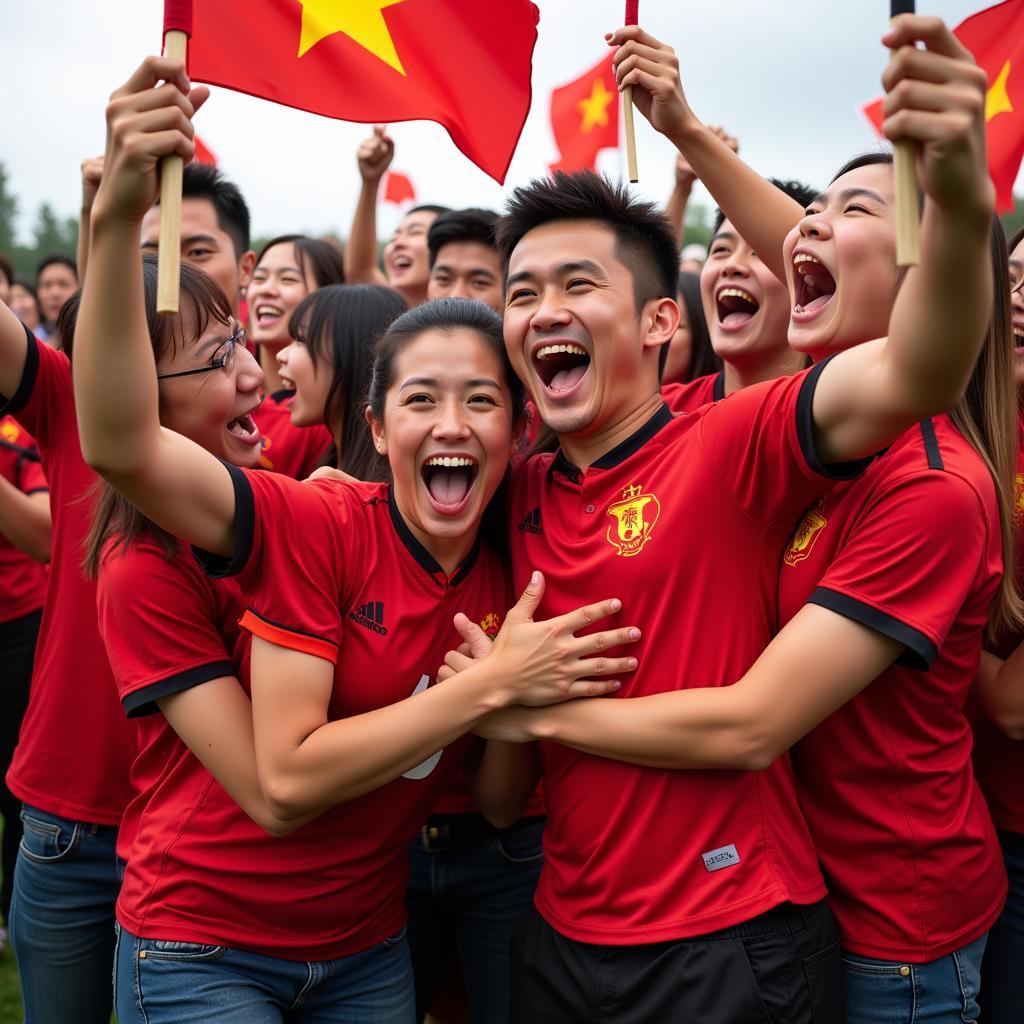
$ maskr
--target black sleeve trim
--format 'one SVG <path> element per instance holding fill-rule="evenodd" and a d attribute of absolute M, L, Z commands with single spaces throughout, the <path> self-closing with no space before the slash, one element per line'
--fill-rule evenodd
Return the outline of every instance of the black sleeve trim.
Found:
<path fill-rule="evenodd" d="M 828 588 L 818 586 L 807 601 L 826 608 L 867 627 L 904 645 L 904 650 L 894 663 L 899 666 L 927 672 L 931 667 L 938 652 L 934 643 L 920 631 L 870 605 Z"/>
<path fill-rule="evenodd" d="M 813 398 L 822 371 L 834 356 L 830 356 L 813 367 L 807 374 L 801 386 L 796 409 L 798 439 L 806 461 L 813 471 L 827 478 L 837 480 L 848 480 L 857 478 L 873 461 L 874 456 L 852 462 L 823 464 L 818 455 L 814 442 Z"/>
<path fill-rule="evenodd" d="M 935 470 L 944 470 L 944 464 L 932 419 L 921 421 L 920 426 L 929 468 Z"/>
<path fill-rule="evenodd" d="M 725 398 L 725 375 L 724 369 L 715 375 L 713 386 L 713 401 L 717 402 Z"/>
<path fill-rule="evenodd" d="M 159 712 L 157 701 L 214 679 L 230 676 L 235 677 L 238 673 L 234 664 L 228 660 L 210 663 L 187 670 L 151 684 L 126 696 L 121 702 L 128 718 L 148 716 Z"/>
<path fill-rule="evenodd" d="M 29 496 L 39 493 L 49 493 L 49 487 L 38 487 L 30 490 L 24 493 Z"/>
<path fill-rule="evenodd" d="M 7 415 L 14 415 L 26 405 L 32 396 L 38 375 L 39 363 L 38 341 L 29 329 L 23 325 L 27 338 L 27 351 L 21 380 L 15 394 L 7 401 L 0 395 L 0 416 Z"/>
<path fill-rule="evenodd" d="M 250 557 L 254 540 L 255 508 L 251 484 L 243 471 L 232 464 L 223 462 L 231 477 L 235 499 L 235 550 L 230 559 L 192 546 L 193 555 L 207 576 L 216 579 L 237 575 L 244 569 Z"/>

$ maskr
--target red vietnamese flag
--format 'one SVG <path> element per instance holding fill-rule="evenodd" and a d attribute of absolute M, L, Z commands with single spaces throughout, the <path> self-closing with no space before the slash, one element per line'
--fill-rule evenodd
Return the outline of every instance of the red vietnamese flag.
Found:
<path fill-rule="evenodd" d="M 598 152 L 602 149 L 618 147 L 619 138 L 619 109 L 617 85 L 612 67 L 612 54 L 608 53 L 599 63 L 572 82 L 553 91 L 551 99 L 551 116 L 552 130 L 561 155 L 559 161 L 549 167 L 552 172 L 560 171 L 569 172 L 594 168 Z"/>
<path fill-rule="evenodd" d="M 205 164 L 216 167 L 218 162 L 216 157 L 199 136 L 194 135 L 195 151 L 194 162 Z"/>
<path fill-rule="evenodd" d="M 179 28 L 189 33 L 188 72 L 192 80 L 215 84 L 329 117 L 368 123 L 424 119 L 439 122 L 464 154 L 497 181 L 503 182 L 531 103 L 531 60 L 537 36 L 538 9 L 530 0 L 503 0 L 499 3 L 476 0 L 165 0 L 165 30 Z"/>
<path fill-rule="evenodd" d="M 997 209 L 1001 214 L 1014 209 L 1013 188 L 1024 154 L 1024 0 L 1007 0 L 969 17 L 954 29 L 954 34 L 972 53 L 976 61 L 988 74 L 989 86 L 986 103 L 987 141 L 989 172 L 997 191 Z M 863 111 L 880 135 L 883 121 L 883 101 L 879 99 L 865 106 Z"/>
<path fill-rule="evenodd" d="M 408 176 L 400 172 L 390 171 L 387 176 L 384 188 L 384 201 L 399 205 L 405 202 L 415 201 L 416 193 L 413 184 Z"/>

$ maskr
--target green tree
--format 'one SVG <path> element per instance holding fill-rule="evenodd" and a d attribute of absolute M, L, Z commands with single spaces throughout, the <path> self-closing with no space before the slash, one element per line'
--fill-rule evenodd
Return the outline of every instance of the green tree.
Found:
<path fill-rule="evenodd" d="M 0 252 L 11 253 L 15 246 L 15 226 L 18 209 L 18 200 L 8 189 L 8 177 L 4 165 L 0 162 Z"/>
<path fill-rule="evenodd" d="M 1014 210 L 1002 216 L 1002 223 L 1008 238 L 1012 238 L 1014 234 L 1024 226 L 1024 197 L 1020 196 L 1014 195 Z"/>
<path fill-rule="evenodd" d="M 40 257 L 53 253 L 74 254 L 77 240 L 77 224 L 70 219 L 63 222 L 59 220 L 52 207 L 47 201 L 39 207 L 36 224 L 33 231 L 36 250 Z"/>
<path fill-rule="evenodd" d="M 711 236 L 712 221 L 709 209 L 704 204 L 688 204 L 685 221 L 682 245 L 697 244 L 707 245 Z"/>

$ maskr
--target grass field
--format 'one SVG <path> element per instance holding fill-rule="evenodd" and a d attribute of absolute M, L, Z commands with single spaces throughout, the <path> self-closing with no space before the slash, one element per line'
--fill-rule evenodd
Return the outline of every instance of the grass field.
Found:
<path fill-rule="evenodd" d="M 19 1024 L 23 1019 L 21 998 L 17 972 L 13 957 L 9 950 L 0 961 L 0 1024 Z"/>

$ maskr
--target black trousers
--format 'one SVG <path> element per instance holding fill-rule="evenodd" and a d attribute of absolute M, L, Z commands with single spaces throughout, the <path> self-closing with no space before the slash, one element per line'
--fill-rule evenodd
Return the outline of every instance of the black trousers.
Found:
<path fill-rule="evenodd" d="M 6 774 L 12 760 L 21 723 L 27 708 L 35 649 L 42 614 L 40 610 L 0 624 L 0 815 L 3 819 L 3 838 L 0 850 L 0 869 L 3 873 L 0 888 L 0 913 L 6 924 L 10 910 L 15 866 L 22 834 L 21 803 L 6 787 Z"/>
<path fill-rule="evenodd" d="M 825 901 L 805 907 L 785 904 L 743 924 L 687 940 L 635 946 L 599 946 L 573 941 L 558 933 L 533 908 L 513 938 L 512 1024 L 842 1024 L 842 972 L 836 924 Z"/>

